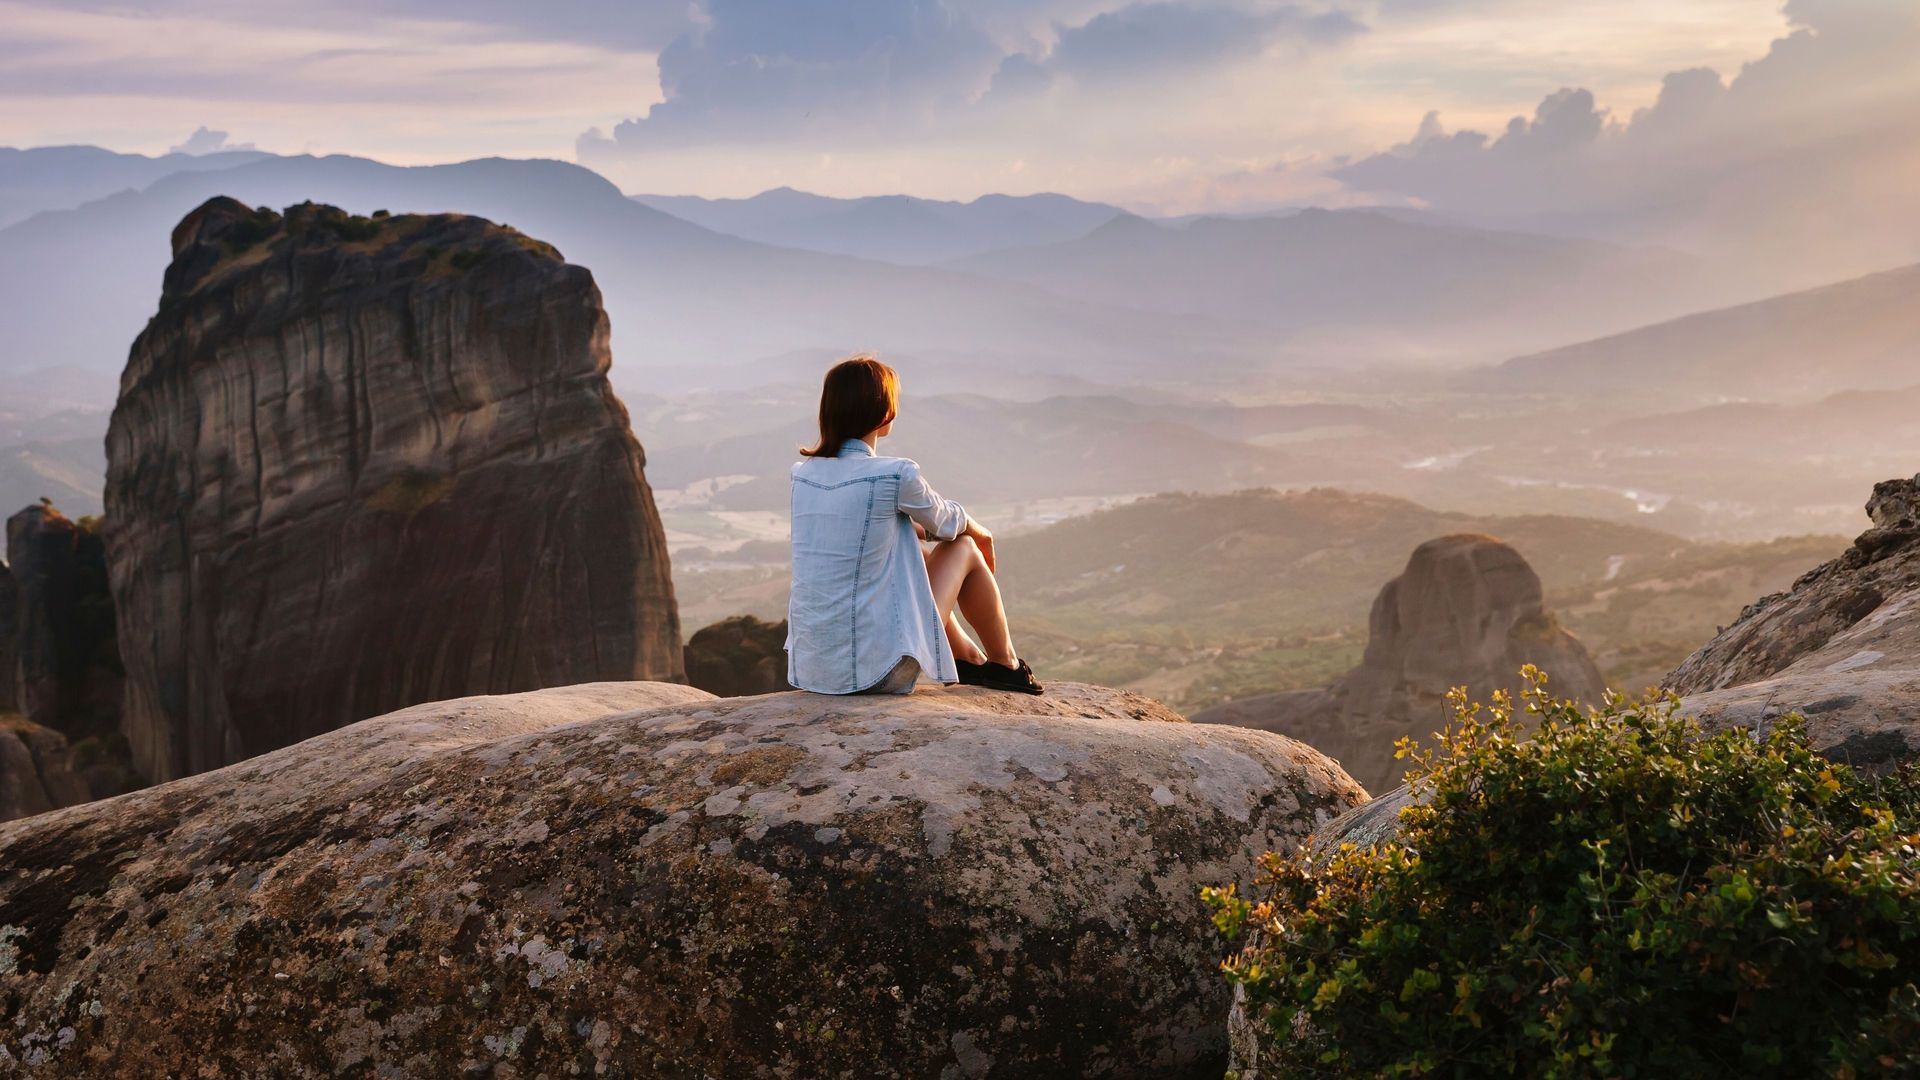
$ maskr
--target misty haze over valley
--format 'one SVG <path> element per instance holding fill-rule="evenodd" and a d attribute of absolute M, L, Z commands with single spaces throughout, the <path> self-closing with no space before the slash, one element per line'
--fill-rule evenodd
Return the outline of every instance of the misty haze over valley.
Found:
<path fill-rule="evenodd" d="M 980 517 L 1000 523 L 1028 602 L 1017 614 L 1047 659 L 1187 705 L 1324 676 L 1357 656 L 1368 593 L 1400 553 L 1358 562 L 1350 588 L 1322 611 L 1275 585 L 1269 603 L 1293 613 L 1279 622 L 1226 618 L 1218 607 L 1090 623 L 1047 599 L 1088 576 L 1143 587 L 1215 539 L 1147 554 L 1166 522 L 1110 509 L 1161 493 L 1196 492 L 1226 507 L 1309 490 L 1405 500 L 1406 513 L 1556 516 L 1554 529 L 1618 534 L 1548 583 L 1583 595 L 1684 562 L 1698 546 L 1806 537 L 1794 559 L 1754 546 L 1759 585 L 1778 589 L 1857 526 L 1859 490 L 1910 467 L 1920 423 L 1920 266 L 1865 275 L 1808 291 L 1772 294 L 1787 275 L 1694 252 L 1464 225 L 1430 212 L 1359 209 L 1159 220 L 1065 197 L 987 197 L 961 204 L 907 198 L 831 199 L 783 190 L 737 201 L 629 196 L 579 165 L 497 159 L 405 169 L 358 158 L 243 154 L 178 160 L 31 150 L 11 156 L 6 188 L 17 220 L 0 232 L 0 294 L 7 296 L 7 348 L 0 356 L 0 503 L 23 506 L 45 495 L 70 513 L 98 513 L 104 465 L 101 443 L 126 345 L 150 315 L 172 223 L 216 193 L 268 208 L 321 200 L 358 213 L 459 210 L 516 226 L 593 270 L 613 321 L 613 377 L 647 453 L 689 630 L 730 614 L 784 615 L 787 464 L 810 435 L 819 370 L 851 349 L 874 349 L 901 370 L 908 397 L 891 452 L 915 458 Z M 1096 530 L 1104 563 L 1038 576 L 1024 563 L 1069 521 L 1102 511 L 1125 531 Z M 1738 570 L 1686 619 L 1696 636 L 1731 617 L 1757 580 Z M 1677 660 L 1693 642 L 1672 626 L 1617 645 Z M 1357 559 L 1338 520 L 1319 520 L 1326 556 Z M 1662 669 L 1645 656 L 1613 672 L 1652 681 Z M 148 182 L 67 207 L 128 175 Z M 1260 562 L 1248 573 L 1274 581 L 1284 563 Z"/>
<path fill-rule="evenodd" d="M 441 165 L 390 165 L 365 156 L 273 154 L 204 129 L 164 156 L 82 146 L 0 149 L 0 506 L 47 498 L 74 515 L 100 512 L 106 425 L 129 344 L 153 314 L 174 224 L 213 195 L 279 210 L 311 199 L 358 214 L 464 212 L 517 228 L 592 271 L 612 321 L 612 376 L 647 455 L 689 630 L 730 613 L 783 614 L 788 463 L 811 434 L 819 371 L 852 351 L 875 351 L 903 373 L 907 405 L 889 445 L 1009 537 L 1009 551 L 1041 550 L 1074 521 L 1130 521 L 1128 538 L 1101 534 L 1111 562 L 1024 582 L 1038 599 L 1093 574 L 1149 589 L 1182 555 L 1150 556 L 1153 497 L 1181 493 L 1319 522 L 1327 558 L 1355 560 L 1343 525 L 1286 500 L 1306 492 L 1471 519 L 1552 516 L 1560 528 L 1631 537 L 1548 579 L 1549 587 L 1591 591 L 1711 550 L 1748 553 L 1773 589 L 1859 527 L 1859 494 L 1878 478 L 1910 472 L 1920 437 L 1920 224 L 1908 192 L 1879 206 L 1884 229 L 1862 227 L 1858 205 L 1811 193 L 1767 143 L 1717 200 L 1687 188 L 1686 155 L 1731 154 L 1727 124 L 1776 105 L 1781 85 L 1815 79 L 1885 45 L 1834 6 L 1728 81 L 1677 72 L 1631 121 L 1608 121 L 1590 93 L 1555 93 L 1493 141 L 1428 120 L 1413 141 L 1332 169 L 1340 197 L 1214 212 L 1042 192 L 939 199 L 898 192 L 835 198 L 784 186 L 727 198 L 623 188 L 605 177 L 629 171 L 616 143 L 581 142 L 580 163 L 488 157 Z M 1182 706 L 1329 670 L 1354 654 L 1381 553 L 1330 608 L 1261 629 L 1320 642 L 1265 674 L 1223 675 L 1247 630 L 1212 608 L 1091 624 L 1037 599 L 1013 616 L 1047 639 L 1050 660 L 1133 651 L 1109 681 L 1155 688 Z M 1737 612 L 1745 578 L 1693 614 L 1694 629 L 1661 631 L 1663 657 Z M 1620 677 L 1658 675 L 1652 663 L 1621 663 Z M 1803 228 L 1814 211 L 1829 215 L 1824 235 Z M 1804 555 L 1779 561 L 1776 540 Z"/>

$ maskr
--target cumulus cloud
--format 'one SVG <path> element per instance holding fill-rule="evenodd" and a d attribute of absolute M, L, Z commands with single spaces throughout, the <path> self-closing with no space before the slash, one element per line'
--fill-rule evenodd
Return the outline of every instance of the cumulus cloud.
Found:
<path fill-rule="evenodd" d="M 1365 31 L 1361 22 L 1340 10 L 1313 11 L 1294 5 L 1262 9 L 1195 5 L 1181 2 L 1148 2 L 1096 15 L 1082 25 L 1058 29 L 1056 43 L 1043 58 L 1019 53 L 1006 59 L 995 81 L 995 91 L 1017 91 L 1043 87 L 1059 76 L 1085 82 L 1147 78 L 1260 55 L 1284 39 L 1309 46 L 1338 44 Z"/>
<path fill-rule="evenodd" d="M 686 0 L 546 0 L 537 4 L 521 0 L 335 0 L 322 6 L 299 0 L 132 0 L 59 0 L 59 7 L 76 12 L 123 15 L 147 19 L 192 17 L 228 20 L 243 17 L 249 24 L 294 27 L 335 28 L 358 19 L 407 20 L 425 23 L 457 24 L 529 41 L 562 41 L 654 52 L 690 26 L 695 5 Z"/>
<path fill-rule="evenodd" d="M 1534 219 L 1609 233 L 1638 229 L 1648 238 L 1730 249 L 1766 244 L 1805 252 L 1808 267 L 1854 268 L 1920 258 L 1920 207 L 1910 189 L 1920 145 L 1920 6 L 1910 0 L 1792 0 L 1784 6 L 1792 30 L 1728 81 L 1709 69 L 1682 70 L 1666 75 L 1656 102 L 1628 117 L 1614 116 L 1583 89 L 1564 89 L 1544 99 L 1531 117 L 1515 117 L 1499 135 L 1446 130 L 1437 114 L 1428 114 L 1410 141 L 1331 171 L 1354 190 L 1411 197 L 1444 212 L 1481 218 Z"/>
<path fill-rule="evenodd" d="M 1284 40 L 1308 46 L 1339 43 L 1364 30 L 1358 20 L 1338 10 L 1292 4 L 1238 5 L 1228 0 L 1153 0 L 1104 10 L 1069 24 L 1054 23 L 1050 41 L 1002 42 L 973 17 L 943 0 L 707 0 L 698 25 L 672 42 L 658 57 L 661 100 L 645 115 L 580 137 L 579 152 L 587 160 L 622 149 L 771 138 L 797 139 L 858 131 L 890 135 L 938 126 L 976 110 L 984 99 L 1016 98 L 1065 81 L 1089 85 L 1128 79 L 1137 84 L 1258 56 Z"/>
<path fill-rule="evenodd" d="M 580 141 L 583 155 L 608 149 L 720 141 L 736 137 L 796 136 L 846 127 L 896 128 L 917 122 L 939 106 L 960 103 L 983 88 L 1003 52 L 964 15 L 935 0 L 707 0 L 702 24 L 668 44 L 658 58 L 661 100 L 645 116 L 620 123 L 609 137 L 592 131 Z"/>
<path fill-rule="evenodd" d="M 238 143 L 229 141 L 229 132 L 210 129 L 204 125 L 197 128 L 184 142 L 170 147 L 169 153 L 200 155 L 230 151 L 244 151 L 256 149 L 253 143 Z"/>

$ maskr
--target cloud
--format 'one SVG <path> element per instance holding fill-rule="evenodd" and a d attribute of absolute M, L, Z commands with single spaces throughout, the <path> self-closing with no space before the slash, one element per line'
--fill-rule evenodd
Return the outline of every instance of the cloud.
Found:
<path fill-rule="evenodd" d="M 1 141 L 17 145 L 99 143 L 152 152 L 169 147 L 211 115 L 257 144 L 290 150 L 358 153 L 401 164 L 498 154 L 561 157 L 571 148 L 572 137 L 654 73 L 654 53 L 540 38 L 500 25 L 418 17 L 392 18 L 370 8 L 347 17 L 330 7 L 325 18 L 283 0 L 182 0 L 178 2 L 62 0 L 59 4 L 0 1 L 0 97 Z"/>
<path fill-rule="evenodd" d="M 923 122 L 931 110 L 961 103 L 982 90 L 1003 53 L 981 29 L 939 0 L 707 0 L 702 25 L 674 40 L 658 57 L 661 100 L 645 116 L 618 124 L 610 138 L 593 132 L 580 141 L 583 157 L 610 149 L 721 141 L 740 137 L 802 139 L 820 132 L 852 128 L 893 130 Z"/>
<path fill-rule="evenodd" d="M 253 143 L 237 143 L 229 142 L 228 132 L 210 129 L 203 125 L 196 129 L 185 141 L 170 148 L 169 153 L 200 155 L 230 151 L 244 151 L 256 149 Z"/>
<path fill-rule="evenodd" d="M 190 17 L 240 21 L 263 26 L 336 30 L 355 19 L 408 20 L 487 28 L 499 37 L 525 41 L 564 42 L 654 52 L 690 27 L 694 5 L 685 0 L 545 0 L 539 4 L 518 0 L 336 0 L 320 6 L 297 0 L 146 0 L 59 0 L 58 6 L 75 12 L 125 15 L 149 19 Z"/>
<path fill-rule="evenodd" d="M 644 116 L 582 135 L 578 150 L 585 161 L 621 150 L 748 140 L 804 141 L 862 132 L 882 137 L 931 130 L 975 116 L 983 99 L 1005 100 L 1044 90 L 1061 80 L 1085 85 L 1128 81 L 1139 86 L 1260 55 L 1283 40 L 1310 46 L 1341 42 L 1363 31 L 1360 22 L 1341 11 L 1294 4 L 1247 6 L 1201 0 L 1155 0 L 1098 12 L 1071 25 L 1053 24 L 1050 46 L 1028 36 L 1012 45 L 999 40 L 970 15 L 944 0 L 708 0 L 700 23 L 667 46 L 658 57 L 661 99 Z"/>
<path fill-rule="evenodd" d="M 1920 257 L 1920 205 L 1909 190 L 1920 143 L 1920 5 L 1909 0 L 1791 0 L 1784 7 L 1791 31 L 1728 81 L 1709 69 L 1680 70 L 1666 75 L 1656 102 L 1624 119 L 1610 114 L 1586 90 L 1564 89 L 1544 99 L 1531 117 L 1515 117 L 1496 138 L 1472 131 L 1448 132 L 1430 112 L 1407 143 L 1331 170 L 1353 190 L 1416 198 L 1440 211 L 1481 218 L 1540 219 L 1602 231 L 1637 229 L 1654 238 L 1725 249 L 1804 245 L 1808 263 L 1856 266 Z"/>
<path fill-rule="evenodd" d="M 1309 45 L 1337 45 L 1365 31 L 1362 23 L 1340 10 L 1313 11 L 1294 5 L 1261 10 L 1174 2 L 1148 2 L 1100 14 L 1076 27 L 1060 28 L 1053 49 L 1042 58 L 1019 54 L 1008 58 L 995 82 L 995 90 L 1022 90 L 1045 85 L 1057 76 L 1082 82 L 1119 81 L 1153 77 L 1258 56 L 1283 40 Z"/>

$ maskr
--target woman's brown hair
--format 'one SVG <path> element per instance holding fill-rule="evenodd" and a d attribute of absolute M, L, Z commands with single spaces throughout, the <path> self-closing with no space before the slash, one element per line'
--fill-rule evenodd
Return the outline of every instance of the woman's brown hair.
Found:
<path fill-rule="evenodd" d="M 858 439 L 891 421 L 897 413 L 898 377 L 891 367 L 871 356 L 855 356 L 837 364 L 826 373 L 819 408 L 820 439 L 816 446 L 799 450 L 806 457 L 837 457 L 844 442 L 849 439 Z"/>

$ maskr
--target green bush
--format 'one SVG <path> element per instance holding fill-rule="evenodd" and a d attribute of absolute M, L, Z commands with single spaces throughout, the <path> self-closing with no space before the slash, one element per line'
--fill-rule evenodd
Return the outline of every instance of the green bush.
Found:
<path fill-rule="evenodd" d="M 270 209 L 263 207 L 254 210 L 245 217 L 231 224 L 221 239 L 227 254 L 238 254 L 249 250 L 278 231 L 281 223 L 281 216 Z"/>
<path fill-rule="evenodd" d="M 1787 718 L 1763 739 L 1741 730 L 1707 736 L 1668 699 L 1631 704 L 1617 697 L 1592 713 L 1549 698 L 1531 668 L 1525 708 L 1541 720 L 1530 740 L 1503 696 L 1484 709 L 1458 694 L 1436 750 L 1402 749 L 1419 803 L 1402 811 L 1400 836 L 1377 846 L 1267 856 L 1251 902 L 1230 887 L 1205 891 L 1221 932 L 1249 942 L 1222 965 L 1264 1030 L 1263 1063 L 1280 1076 L 1544 1076 L 1561 1077 L 1920 1075 L 1920 834 L 1920 784 L 1911 770 L 1886 778 L 1864 777 L 1813 752 L 1800 717 Z"/>

